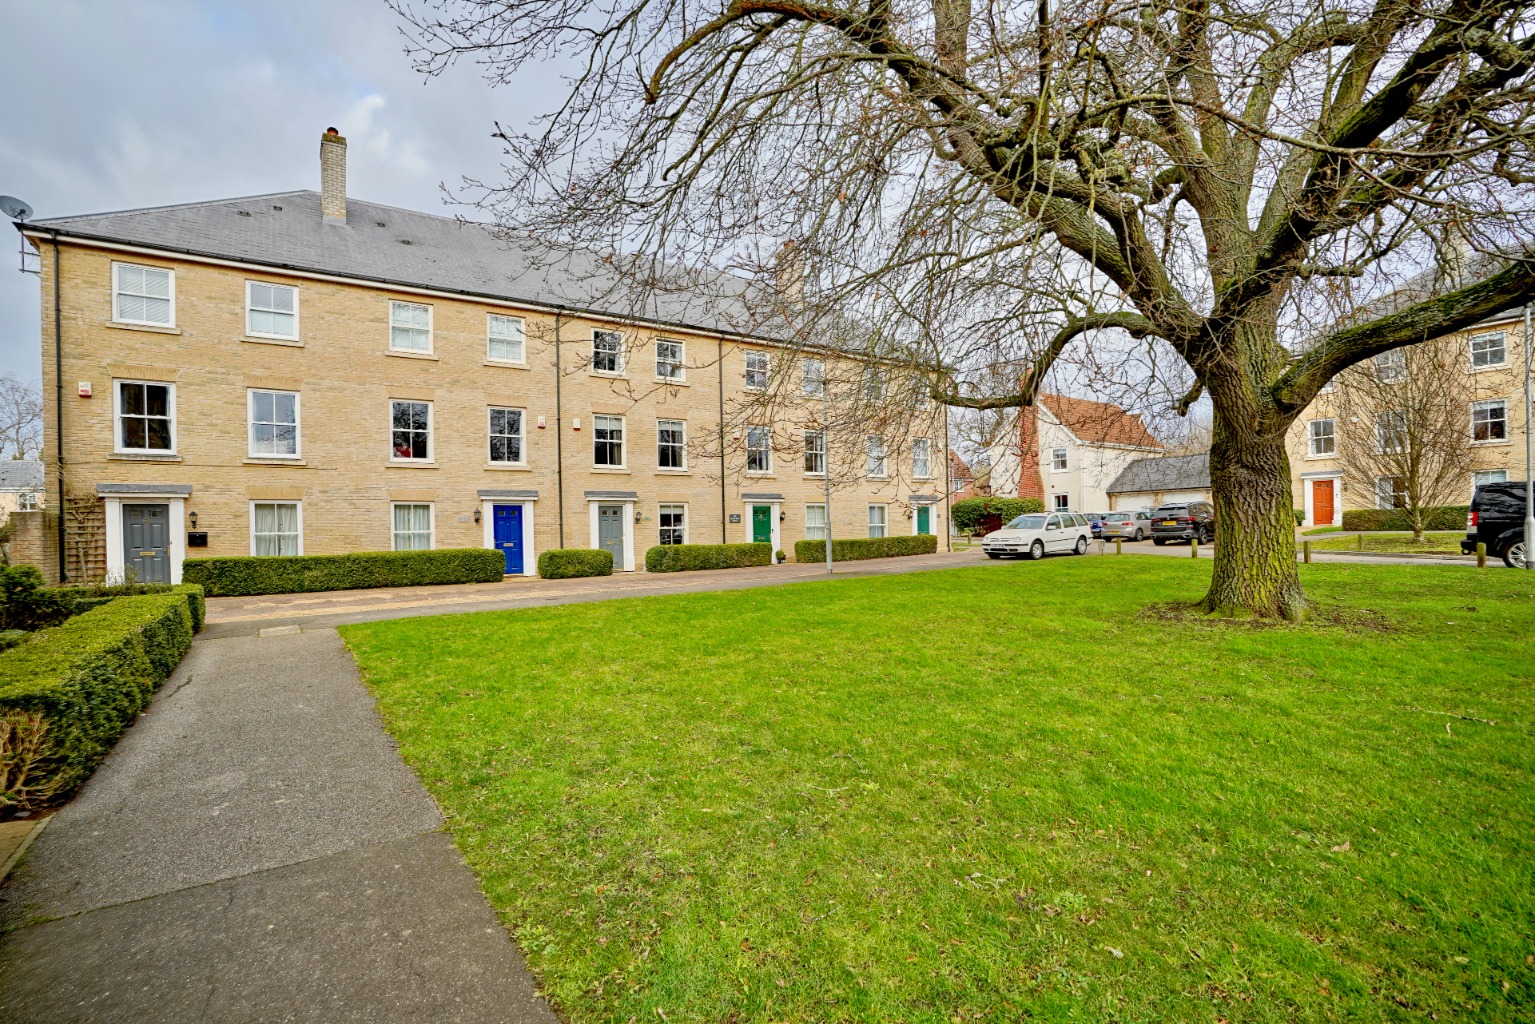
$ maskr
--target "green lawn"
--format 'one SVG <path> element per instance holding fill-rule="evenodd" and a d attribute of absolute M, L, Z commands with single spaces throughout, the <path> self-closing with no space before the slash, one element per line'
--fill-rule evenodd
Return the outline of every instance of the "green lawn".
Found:
<path fill-rule="evenodd" d="M 454 837 L 557 1008 L 569 1022 L 1071 1020 L 1075 1021 L 1530 1020 L 1535 1010 L 1535 753 L 1531 733 L 1535 587 L 1524 573 L 1429 567 L 1308 565 L 1303 578 L 1329 624 L 1261 628 L 1208 622 L 1147 606 L 1200 597 L 1210 566 L 1185 559 L 1059 558 L 957 570 L 343 627 L 404 755 L 443 807 Z"/>
<path fill-rule="evenodd" d="M 1459 543 L 1466 535 L 1464 531 L 1425 532 L 1423 543 L 1415 541 L 1411 532 L 1391 532 L 1369 533 L 1356 536 L 1329 538 L 1311 541 L 1312 550 L 1360 550 L 1360 536 L 1363 542 L 1362 550 L 1386 553 L 1460 553 Z"/>

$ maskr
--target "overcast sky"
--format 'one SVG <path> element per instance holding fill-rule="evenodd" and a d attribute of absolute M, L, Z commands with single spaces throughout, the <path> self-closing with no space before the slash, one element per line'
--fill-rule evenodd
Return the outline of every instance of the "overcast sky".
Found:
<path fill-rule="evenodd" d="M 502 160 L 500 145 L 489 136 L 494 120 L 522 127 L 560 86 L 492 90 L 467 66 L 427 82 L 409 67 L 395 15 L 379 0 L 30 0 L 3 4 L 6 53 L 0 61 L 0 93 L 7 105 L 0 134 L 0 191 L 32 204 L 38 218 L 318 187 L 318 145 L 320 132 L 332 124 L 349 139 L 349 192 L 359 198 L 426 211 L 444 211 L 441 184 L 454 185 L 463 175 L 495 179 Z M 17 235 L 6 225 L 0 256 L 0 372 L 35 381 L 41 374 L 38 278 L 18 273 Z"/>

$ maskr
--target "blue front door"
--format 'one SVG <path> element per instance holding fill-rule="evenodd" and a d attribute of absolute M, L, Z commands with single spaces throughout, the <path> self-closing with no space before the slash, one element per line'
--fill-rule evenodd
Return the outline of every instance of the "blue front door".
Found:
<path fill-rule="evenodd" d="M 497 505 L 493 507 L 494 523 L 493 537 L 495 546 L 503 552 L 505 557 L 505 573 L 509 575 L 519 575 L 523 573 L 523 546 L 522 505 Z"/>

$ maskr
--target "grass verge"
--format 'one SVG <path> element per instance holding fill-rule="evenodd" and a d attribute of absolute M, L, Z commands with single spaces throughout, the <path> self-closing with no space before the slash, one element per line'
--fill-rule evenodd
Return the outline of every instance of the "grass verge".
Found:
<path fill-rule="evenodd" d="M 1311 540 L 1312 550 L 1345 551 L 1360 550 L 1360 536 L 1363 543 L 1362 550 L 1369 552 L 1390 553 L 1460 553 L 1459 543 L 1465 536 L 1464 531 L 1444 531 L 1440 532 L 1426 532 L 1422 543 L 1415 541 L 1411 532 L 1396 532 L 1368 533 L 1363 535 Z"/>
<path fill-rule="evenodd" d="M 1156 617 L 1153 604 L 1198 598 L 1210 570 L 1189 559 L 1061 559 L 958 570 L 342 627 L 403 753 L 443 807 L 456 840 L 553 1001 L 569 1021 L 1068 1021 L 1525 1020 L 1535 1013 L 1535 808 L 1528 636 L 1535 623 L 1535 588 L 1523 575 L 1416 566 L 1303 566 L 1306 585 L 1332 624 L 1254 628 Z"/>

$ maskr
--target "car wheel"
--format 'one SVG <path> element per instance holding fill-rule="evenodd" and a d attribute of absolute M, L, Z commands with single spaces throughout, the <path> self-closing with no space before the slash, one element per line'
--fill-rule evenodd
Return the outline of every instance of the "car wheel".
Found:
<path fill-rule="evenodd" d="M 1525 568 L 1525 543 L 1521 540 L 1513 543 L 1503 550 L 1502 557 L 1505 565 L 1511 568 Z"/>
<path fill-rule="evenodd" d="M 1077 555 L 1084 555 L 1088 548 L 1088 542 L 1086 537 L 1079 537 L 1073 552 Z"/>
<path fill-rule="evenodd" d="M 1037 540 L 1030 546 L 1029 555 L 1030 560 L 1039 560 L 1043 558 L 1045 551 L 1042 541 Z"/>
<path fill-rule="evenodd" d="M 1143 531 L 1137 528 L 1132 538 L 1134 542 L 1139 542 L 1145 540 L 1145 535 Z"/>
<path fill-rule="evenodd" d="M 1166 538 L 1154 537 L 1153 540 L 1154 545 L 1159 546 L 1165 546 L 1166 542 Z"/>
<path fill-rule="evenodd" d="M 1207 544 L 1213 543 L 1214 537 L 1214 532 L 1213 528 L 1207 527 L 1200 530 L 1200 542 Z"/>

